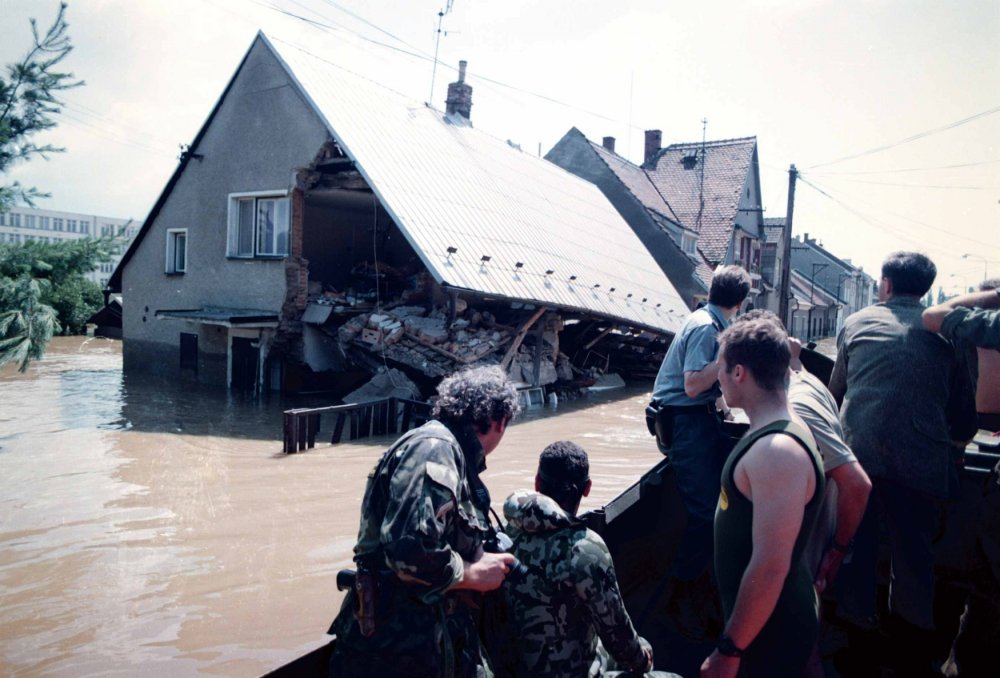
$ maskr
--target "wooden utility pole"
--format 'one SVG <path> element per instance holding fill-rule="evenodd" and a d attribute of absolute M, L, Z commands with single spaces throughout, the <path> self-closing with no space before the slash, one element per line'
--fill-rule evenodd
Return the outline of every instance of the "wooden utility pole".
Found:
<path fill-rule="evenodd" d="M 790 335 L 792 331 L 790 313 L 789 315 L 790 279 L 791 270 L 790 261 L 795 188 L 798 172 L 793 163 L 789 170 L 789 177 L 788 198 L 786 214 L 786 221 L 783 236 L 783 254 L 779 285 L 779 316 Z"/>

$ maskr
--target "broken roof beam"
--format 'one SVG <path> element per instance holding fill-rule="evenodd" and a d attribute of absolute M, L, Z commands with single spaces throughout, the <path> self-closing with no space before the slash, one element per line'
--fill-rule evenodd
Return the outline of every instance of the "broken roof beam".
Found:
<path fill-rule="evenodd" d="M 501 361 L 501 367 L 507 371 L 513 358 L 531 327 L 546 311 L 547 307 L 541 306 L 519 330 L 507 351 Z"/>

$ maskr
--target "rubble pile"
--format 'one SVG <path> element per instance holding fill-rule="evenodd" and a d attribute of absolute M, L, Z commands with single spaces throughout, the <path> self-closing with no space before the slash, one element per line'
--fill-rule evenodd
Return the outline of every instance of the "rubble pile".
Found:
<path fill-rule="evenodd" d="M 428 314 L 424 306 L 402 306 L 386 307 L 377 312 L 360 314 L 345 322 L 338 330 L 338 336 L 343 347 L 356 346 L 379 354 L 388 359 L 416 368 L 429 377 L 445 376 L 459 367 L 486 359 L 507 344 L 515 333 L 513 329 L 497 324 L 494 317 L 487 311 L 471 311 L 456 319 L 449 325 L 446 313 L 437 309 Z"/>
<path fill-rule="evenodd" d="M 401 371 L 390 368 L 381 368 L 370 381 L 354 391 L 343 397 L 344 403 L 361 403 L 379 400 L 386 398 L 421 399 L 420 389 Z"/>

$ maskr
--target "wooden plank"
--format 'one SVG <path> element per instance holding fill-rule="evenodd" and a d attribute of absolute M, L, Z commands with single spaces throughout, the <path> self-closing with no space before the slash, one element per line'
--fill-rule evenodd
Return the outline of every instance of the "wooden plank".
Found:
<path fill-rule="evenodd" d="M 526 321 L 518 331 L 513 341 L 501 361 L 501 366 L 505 371 L 509 369 L 510 364 L 513 358 L 531 327 L 546 311 L 548 307 L 542 306 Z"/>
<path fill-rule="evenodd" d="M 283 450 L 285 454 L 295 453 L 295 437 L 294 433 L 295 427 L 295 415 L 289 411 L 283 413 Z"/>
<path fill-rule="evenodd" d="M 336 415 L 336 419 L 331 440 L 331 444 L 338 444 L 341 440 L 342 435 L 346 418 L 346 414 L 343 412 L 338 412 Z"/>
<path fill-rule="evenodd" d="M 583 350 L 588 350 L 594 346 L 594 345 L 608 334 L 614 329 L 614 325 L 609 325 L 606 329 L 599 333 L 598 336 L 586 344 L 583 348 Z"/>
<path fill-rule="evenodd" d="M 423 346 L 448 358 L 456 362 L 463 364 L 469 364 L 474 361 L 463 358 L 445 349 L 425 340 L 417 335 L 409 331 L 404 334 L 409 338 L 417 342 Z"/>

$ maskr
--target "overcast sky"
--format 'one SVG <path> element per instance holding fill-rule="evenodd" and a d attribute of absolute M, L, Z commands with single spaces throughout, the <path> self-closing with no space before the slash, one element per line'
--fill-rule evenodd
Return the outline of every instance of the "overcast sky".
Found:
<path fill-rule="evenodd" d="M 664 143 L 701 140 L 704 118 L 709 139 L 757 136 L 766 217 L 786 214 L 788 167 L 794 162 L 803 175 L 796 192 L 794 228 L 820 239 L 828 249 L 875 274 L 884 255 L 896 249 L 920 249 L 939 264 L 938 283 L 950 292 L 1000 272 L 1000 2 L 975 0 L 781 0 L 670 2 L 655 0 L 455 0 L 444 22 L 432 103 L 440 109 L 459 59 L 469 60 L 468 81 L 474 88 L 472 117 L 475 127 L 544 155 L 573 125 L 599 143 L 602 136 L 616 136 L 618 152 L 641 163 L 644 129 L 662 129 Z M 144 220 L 177 163 L 178 145 L 192 141 L 258 31 L 311 51 L 419 101 L 429 100 L 438 15 L 448 0 L 74 0 L 68 6 L 69 33 L 75 47 L 65 66 L 87 84 L 67 94 L 58 128 L 36 139 L 67 147 L 67 153 L 17 166 L 12 177 L 53 193 L 40 207 Z M 29 17 L 46 27 L 57 11 L 57 0 L 0 0 L 0 64 L 15 61 L 30 47 Z"/>

